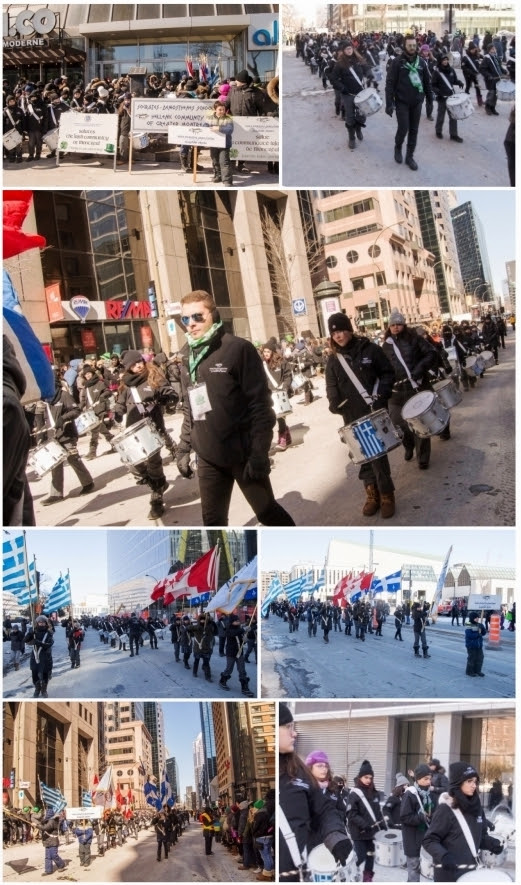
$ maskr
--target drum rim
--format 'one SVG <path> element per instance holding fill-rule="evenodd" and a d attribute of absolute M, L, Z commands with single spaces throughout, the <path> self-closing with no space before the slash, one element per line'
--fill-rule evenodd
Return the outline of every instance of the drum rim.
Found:
<path fill-rule="evenodd" d="M 430 390 L 426 390 L 424 391 L 420 391 L 409 398 L 402 408 L 402 417 L 406 418 L 405 417 L 404 412 L 408 404 L 412 402 L 419 397 L 424 397 L 425 394 L 432 396 L 429 407 L 436 401 L 436 397 L 434 391 Z M 408 417 L 414 418 L 424 414 L 429 409 L 427 408 L 422 412 L 418 413 Z"/>

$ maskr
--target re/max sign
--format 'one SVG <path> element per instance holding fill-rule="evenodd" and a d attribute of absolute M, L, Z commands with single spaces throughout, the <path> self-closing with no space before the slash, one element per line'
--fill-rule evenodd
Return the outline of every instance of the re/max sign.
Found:
<path fill-rule="evenodd" d="M 109 301 L 105 302 L 106 319 L 120 320 L 127 319 L 146 319 L 151 317 L 151 304 L 147 301 Z"/>

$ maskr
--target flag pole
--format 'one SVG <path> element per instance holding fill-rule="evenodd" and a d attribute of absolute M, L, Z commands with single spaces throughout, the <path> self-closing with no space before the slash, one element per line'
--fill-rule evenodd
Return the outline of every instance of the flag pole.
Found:
<path fill-rule="evenodd" d="M 256 614 L 257 608 L 258 603 L 256 602 L 252 615 L 246 629 L 245 635 L 241 644 L 238 657 L 239 656 L 240 657 L 243 648 L 247 637 L 246 636 L 247 631 L 250 629 L 253 618 Z M 255 580 L 256 579 L 251 579 L 250 583 Z"/>
<path fill-rule="evenodd" d="M 24 570 L 27 589 L 28 594 L 29 598 L 29 607 L 31 623 L 34 629 L 34 622 L 35 614 L 32 602 L 31 593 L 31 589 L 29 571 L 28 561 L 27 554 L 26 531 L 24 529 L 23 533 L 24 555 Z"/>

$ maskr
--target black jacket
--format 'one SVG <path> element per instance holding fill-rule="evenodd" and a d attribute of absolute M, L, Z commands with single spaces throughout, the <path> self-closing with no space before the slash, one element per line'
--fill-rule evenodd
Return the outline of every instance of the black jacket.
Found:
<path fill-rule="evenodd" d="M 430 75 L 426 61 L 421 58 L 419 59 L 418 72 L 423 88 L 423 92 L 421 92 L 411 84 L 408 71 L 405 65 L 408 61 L 408 57 L 403 54 L 393 60 L 387 74 L 385 90 L 387 107 L 392 107 L 397 102 L 402 102 L 408 105 L 414 105 L 423 102 L 424 97 L 433 102 L 433 95 Z"/>
<path fill-rule="evenodd" d="M 375 789 L 368 790 L 360 785 L 355 788 L 350 790 L 348 799 L 347 812 L 349 834 L 353 840 L 360 841 L 368 840 L 372 841 L 379 828 L 374 826 L 375 822 L 369 813 L 364 802 L 355 790 L 361 790 L 364 794 L 369 804 L 373 811 L 376 821 L 383 822 L 383 816 L 380 805 L 378 791 Z"/>
<path fill-rule="evenodd" d="M 243 641 L 245 633 L 244 628 L 240 625 L 236 627 L 230 625 L 227 628 L 226 633 L 225 652 L 227 657 L 237 657 L 241 648 L 242 648 L 241 654 L 244 653 Z"/>
<path fill-rule="evenodd" d="M 234 116 L 250 116 L 265 115 L 265 93 L 260 89 L 249 86 L 244 87 L 232 86 L 229 91 L 228 98 L 225 104 L 227 110 Z"/>
<path fill-rule="evenodd" d="M 403 365 L 396 355 L 393 347 L 388 338 L 393 338 L 414 380 L 419 384 L 425 379 L 429 370 L 435 368 L 437 364 L 437 356 L 434 347 L 427 341 L 412 330 L 406 327 L 396 336 L 387 336 L 383 343 L 382 350 L 388 358 L 396 374 L 396 381 L 402 381 L 407 379 L 407 374 Z"/>
<path fill-rule="evenodd" d="M 502 72 L 502 68 L 498 59 L 487 54 L 483 59 L 480 66 L 480 72 L 484 78 L 487 90 L 493 90 L 501 78 Z"/>
<path fill-rule="evenodd" d="M 98 416 L 104 415 L 107 410 L 111 393 L 105 381 L 97 375 L 88 380 L 86 378 L 84 387 L 80 390 L 80 407 L 87 409 L 92 408 L 95 414 Z"/>
<path fill-rule="evenodd" d="M 276 421 L 267 380 L 260 357 L 253 345 L 246 340 L 224 332 L 220 328 L 211 342 L 208 352 L 198 366 L 196 372 L 196 381 L 205 383 L 212 408 L 205 416 L 206 420 L 192 421 L 188 392 L 191 382 L 188 370 L 188 345 L 183 350 L 184 359 L 181 371 L 184 416 L 179 447 L 179 453 L 188 452 L 192 449 L 205 460 L 222 467 L 245 463 L 252 454 L 266 459 L 272 441 L 274 425 Z"/>
<path fill-rule="evenodd" d="M 458 77 L 454 69 L 449 64 L 448 68 L 443 66 L 439 69 L 435 71 L 432 77 L 432 88 L 435 95 L 438 99 L 446 99 L 455 94 L 453 87 L 457 85 L 463 88 L 464 84 Z M 447 84 L 441 75 L 442 73 L 450 85 Z"/>
<path fill-rule="evenodd" d="M 55 425 L 55 439 L 62 444 L 70 442 L 75 442 L 78 438 L 78 434 L 76 426 L 74 422 L 81 412 L 79 407 L 70 393 L 60 387 L 56 392 L 49 406 L 50 411 Z M 49 426 L 48 416 L 46 422 Z"/>
<path fill-rule="evenodd" d="M 451 808 L 452 798 L 447 794 L 442 794 L 439 805 L 433 815 L 431 823 L 423 840 L 423 848 L 432 856 L 434 863 L 434 882 L 454 882 L 467 871 L 465 868 L 456 870 L 443 869 L 441 865 L 448 853 L 457 865 L 468 865 L 470 869 L 475 867 L 475 859 L 472 854 L 458 822 Z M 477 849 L 492 850 L 496 854 L 500 845 L 499 840 L 487 835 L 487 823 L 480 804 L 477 813 L 467 811 L 462 812 L 472 834 Z"/>
<path fill-rule="evenodd" d="M 160 403 L 176 395 L 165 378 L 158 388 L 152 387 L 146 375 L 138 375 L 127 371 L 123 377 L 123 386 L 118 393 L 115 406 L 115 416 L 117 421 L 121 421 L 124 414 L 127 413 L 127 427 L 139 422 L 145 418 L 150 418 L 161 431 L 164 427 L 164 419 Z M 136 403 L 132 390 L 135 390 L 141 401 Z"/>
<path fill-rule="evenodd" d="M 391 394 L 394 380 L 394 370 L 382 348 L 372 343 L 366 338 L 354 336 L 346 347 L 339 350 L 367 392 L 377 397 L 373 408 L 381 408 L 386 406 Z M 345 423 L 349 423 L 369 413 L 371 409 L 353 385 L 336 354 L 331 354 L 326 364 L 326 394 L 328 398 L 330 411 L 342 415 Z M 376 393 L 373 392 L 378 381 Z"/>
<path fill-rule="evenodd" d="M 356 63 L 347 66 L 337 63 L 334 68 L 330 76 L 330 80 L 334 88 L 339 90 L 343 94 L 356 95 L 364 89 L 363 80 L 366 72 L 363 65 Z M 358 82 L 356 77 L 352 72 L 353 69 L 361 82 Z"/>
<path fill-rule="evenodd" d="M 419 857 L 421 847 L 430 819 L 430 814 L 432 810 L 432 803 L 429 804 L 429 808 L 426 810 L 422 804 L 420 796 L 414 786 L 410 786 L 405 791 L 402 798 L 400 808 L 400 818 L 402 829 L 402 837 L 404 852 L 407 857 Z"/>

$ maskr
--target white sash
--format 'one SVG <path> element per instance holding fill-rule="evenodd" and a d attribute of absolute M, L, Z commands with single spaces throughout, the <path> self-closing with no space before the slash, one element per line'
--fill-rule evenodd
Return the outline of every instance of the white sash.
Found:
<path fill-rule="evenodd" d="M 385 342 L 392 345 L 395 352 L 397 358 L 403 366 L 406 372 L 408 378 L 410 382 L 414 389 L 418 389 L 418 385 L 413 379 L 400 351 L 395 342 L 392 338 L 388 338 Z"/>
<path fill-rule="evenodd" d="M 16 130 L 16 124 L 13 118 L 9 109 L 7 108 L 6 107 L 5 112 L 9 118 L 11 123 L 14 129 L 15 128 Z"/>
<path fill-rule="evenodd" d="M 42 122 L 40 118 L 36 113 L 32 104 L 33 103 L 29 103 L 28 107 L 28 111 L 38 122 Z"/>
<path fill-rule="evenodd" d="M 374 823 L 378 822 L 377 821 L 376 816 L 370 804 L 365 796 L 361 790 L 355 787 L 351 792 L 355 793 L 362 801 L 365 807 Z"/>
<path fill-rule="evenodd" d="M 86 394 L 89 406 L 93 406 L 94 402 L 90 391 L 89 388 L 86 388 Z"/>
<path fill-rule="evenodd" d="M 300 852 L 295 834 L 292 829 L 283 810 L 279 805 L 278 811 L 279 823 L 279 828 L 284 838 L 294 864 L 297 869 L 305 862 L 307 853 L 305 848 L 302 856 Z"/>
<path fill-rule="evenodd" d="M 58 123 L 56 119 L 52 105 L 49 105 L 49 109 L 53 119 L 54 124 L 54 128 L 58 126 Z"/>
<path fill-rule="evenodd" d="M 349 71 L 355 78 L 361 87 L 363 88 L 363 84 L 359 77 L 358 76 L 352 65 L 348 69 Z"/>
<path fill-rule="evenodd" d="M 465 57 L 472 66 L 476 72 L 477 73 L 479 73 L 479 69 L 474 62 L 474 61 L 471 56 L 467 54 Z"/>
<path fill-rule="evenodd" d="M 477 864 L 479 864 L 478 856 L 478 852 L 471 832 L 467 822 L 461 810 L 451 807 L 451 810 L 455 816 L 460 826 L 470 851 Z"/>
<path fill-rule="evenodd" d="M 271 373 L 266 362 L 264 360 L 263 365 L 264 365 L 264 369 L 270 381 L 273 385 L 275 389 L 280 389 L 282 385 L 277 383 L 277 382 L 274 377 Z"/>
<path fill-rule="evenodd" d="M 439 76 L 444 80 L 447 86 L 451 89 L 453 94 L 455 93 L 454 87 L 453 87 L 445 76 L 441 71 L 442 70 L 438 69 Z"/>
<path fill-rule="evenodd" d="M 362 385 L 351 368 L 349 366 L 343 355 L 337 352 L 337 356 L 344 370 L 359 393 L 363 398 L 367 405 L 372 406 L 373 398 Z M 375 394 L 378 387 L 378 380 L 372 393 Z"/>

